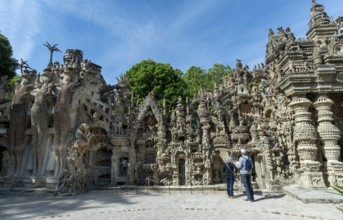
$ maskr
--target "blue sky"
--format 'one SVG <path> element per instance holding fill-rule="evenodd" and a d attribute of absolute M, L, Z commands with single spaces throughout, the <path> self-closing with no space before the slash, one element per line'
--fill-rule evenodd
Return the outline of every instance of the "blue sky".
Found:
<path fill-rule="evenodd" d="M 68 49 L 81 49 L 84 53 L 84 58 L 102 66 L 102 73 L 109 85 L 117 82 L 116 78 L 123 74 L 133 65 L 145 59 L 152 59 L 158 62 L 168 63 L 184 72 L 193 65 L 208 69 L 215 63 L 227 64 L 234 67 L 236 58 L 240 58 L 243 63 L 251 67 L 255 64 L 264 62 L 265 49 L 269 27 L 275 31 L 280 25 L 285 28 L 289 26 L 297 38 L 304 38 L 308 29 L 309 13 L 311 5 L 311 0 L 96 0 L 0 0 L 0 32 L 8 37 L 12 45 L 15 59 L 27 60 L 30 66 L 41 72 L 49 62 L 49 51 L 42 45 L 46 40 L 51 44 L 58 44 L 58 48 L 63 52 L 54 54 L 54 61 L 62 62 L 64 51 Z M 325 5 L 327 13 L 335 19 L 339 16 L 343 16 L 343 7 L 342 0 L 317 0 L 317 2 Z"/>

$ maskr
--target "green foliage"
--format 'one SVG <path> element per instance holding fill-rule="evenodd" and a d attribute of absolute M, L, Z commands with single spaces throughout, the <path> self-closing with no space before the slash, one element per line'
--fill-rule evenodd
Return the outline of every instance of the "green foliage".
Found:
<path fill-rule="evenodd" d="M 342 195 L 343 195 L 343 187 L 337 186 L 332 186 L 333 190 L 334 189 Z"/>
<path fill-rule="evenodd" d="M 183 76 L 183 80 L 184 80 L 188 87 L 189 93 L 191 96 L 195 96 L 198 92 L 198 91 L 202 89 L 206 90 L 210 88 L 211 87 L 210 82 L 208 79 L 208 76 L 205 70 L 201 69 L 200 67 L 192 66 L 186 71 L 186 72 Z"/>
<path fill-rule="evenodd" d="M 210 90 L 214 89 L 215 86 L 219 86 L 223 84 L 224 80 L 224 77 L 229 75 L 233 75 L 234 71 L 235 70 L 232 70 L 230 66 L 221 64 L 215 64 L 207 71 L 205 70 L 195 66 L 190 67 L 183 76 L 183 78 L 187 85 L 189 89 L 189 93 L 192 97 L 196 95 L 197 94 L 199 90 L 203 89 L 204 90 Z"/>
<path fill-rule="evenodd" d="M 13 89 L 15 85 L 15 82 L 19 80 L 20 80 L 20 76 L 18 75 L 16 75 L 10 79 L 9 84 L 10 88 Z"/>
<path fill-rule="evenodd" d="M 332 186 L 332 188 L 338 192 L 343 196 L 343 187 L 339 186 Z M 336 208 L 343 212 L 343 207 L 338 207 Z"/>
<path fill-rule="evenodd" d="M 136 64 L 129 70 L 124 75 L 128 77 L 131 89 L 134 95 L 134 101 L 139 103 L 152 91 L 157 101 L 159 106 L 162 106 L 163 101 L 164 97 L 166 100 L 167 108 L 175 105 L 177 101 L 179 96 L 184 97 L 187 95 L 187 88 L 185 82 L 181 79 L 182 72 L 177 69 L 173 69 L 170 64 L 158 63 L 154 61 L 149 59 Z"/>
<path fill-rule="evenodd" d="M 166 103 L 169 108 L 176 105 L 179 96 L 184 97 L 188 96 L 193 97 L 201 90 L 212 90 L 216 85 L 218 86 L 222 85 L 226 76 L 232 75 L 234 71 L 228 66 L 221 64 L 215 64 L 207 71 L 199 67 L 193 66 L 190 67 L 184 75 L 180 70 L 172 68 L 170 64 L 158 63 L 152 60 L 146 60 L 134 65 L 124 74 L 129 80 L 131 90 L 134 95 L 134 101 L 140 103 L 151 91 L 161 107 L 164 98 L 166 99 Z"/>
<path fill-rule="evenodd" d="M 17 67 L 17 60 L 13 58 L 12 57 L 13 53 L 12 48 L 9 41 L 5 36 L 0 33 L 0 74 L 3 75 L 7 75 L 9 79 L 10 79 L 16 75 L 15 71 Z"/>
<path fill-rule="evenodd" d="M 222 85 L 224 81 L 224 77 L 230 75 L 228 74 L 233 74 L 234 71 L 232 70 L 230 66 L 226 65 L 226 66 L 222 64 L 218 64 L 216 63 L 208 70 L 208 74 L 213 86 L 217 85 L 218 86 Z"/>

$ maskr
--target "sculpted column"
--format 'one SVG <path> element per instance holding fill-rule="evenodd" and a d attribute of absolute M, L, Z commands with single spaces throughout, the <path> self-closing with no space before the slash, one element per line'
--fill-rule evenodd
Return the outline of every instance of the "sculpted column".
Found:
<path fill-rule="evenodd" d="M 209 128 L 210 128 L 208 117 L 209 116 L 209 112 L 206 106 L 205 100 L 205 96 L 203 94 L 200 99 L 200 102 L 197 111 L 199 117 L 202 130 L 203 130 L 202 135 L 202 147 L 204 164 L 205 170 L 202 181 L 204 182 L 202 183 L 206 185 L 212 183 L 212 176 L 210 146 Z"/>
<path fill-rule="evenodd" d="M 296 178 L 296 182 L 301 186 L 307 188 L 324 188 L 326 187 L 324 182 L 323 175 L 320 171 L 321 164 L 317 161 L 317 155 L 318 149 L 316 144 L 317 136 L 316 130 L 312 123 L 312 119 L 311 114 L 308 110 L 311 103 L 307 98 L 301 97 L 293 97 L 292 102 L 288 105 L 293 108 L 295 112 L 294 140 L 296 145 L 299 156 L 300 164 L 300 169 L 298 169 L 301 178 Z"/>
<path fill-rule="evenodd" d="M 338 161 L 340 154 L 340 147 L 337 143 L 340 137 L 340 131 L 333 123 L 333 112 L 331 111 L 331 107 L 334 102 L 325 95 L 321 95 L 314 104 L 314 105 L 318 111 L 318 132 L 324 144 L 324 155 L 327 160 L 326 164 L 329 184 L 332 185 L 343 185 L 343 162 Z"/>

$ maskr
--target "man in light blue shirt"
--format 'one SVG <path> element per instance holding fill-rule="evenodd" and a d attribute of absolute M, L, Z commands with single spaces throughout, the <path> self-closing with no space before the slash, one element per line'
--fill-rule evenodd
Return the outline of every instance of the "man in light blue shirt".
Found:
<path fill-rule="evenodd" d="M 254 194 L 251 179 L 251 175 L 253 167 L 253 164 L 251 159 L 248 155 L 247 157 L 247 152 L 245 149 L 241 149 L 241 153 L 242 157 L 240 157 L 238 163 L 237 161 L 236 167 L 241 170 L 240 171 L 241 180 L 245 188 L 247 197 L 246 201 L 254 202 Z"/>

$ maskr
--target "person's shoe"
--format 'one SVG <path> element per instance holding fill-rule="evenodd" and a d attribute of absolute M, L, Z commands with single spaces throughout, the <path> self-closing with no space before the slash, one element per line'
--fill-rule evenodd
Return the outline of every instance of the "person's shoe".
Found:
<path fill-rule="evenodd" d="M 235 199 L 237 197 L 234 196 L 230 196 L 231 199 Z"/>

